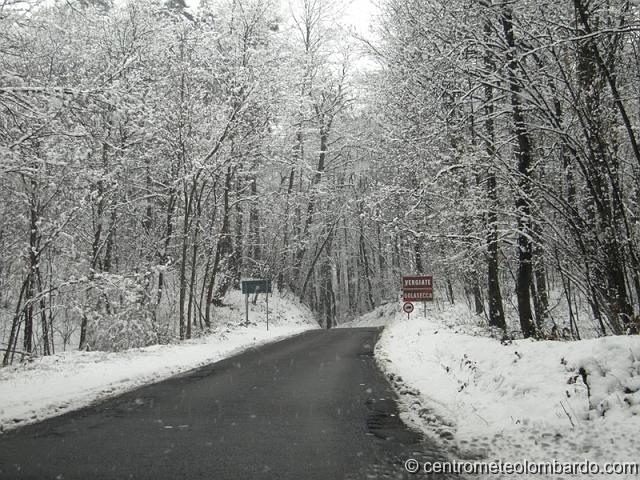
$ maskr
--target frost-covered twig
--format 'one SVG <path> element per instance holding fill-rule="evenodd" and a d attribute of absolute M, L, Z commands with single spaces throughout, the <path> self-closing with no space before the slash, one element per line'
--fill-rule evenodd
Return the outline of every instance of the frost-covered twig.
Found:
<path fill-rule="evenodd" d="M 572 428 L 575 428 L 575 425 L 571 417 L 571 416 L 565 407 L 562 401 L 560 401 L 560 404 L 569 421 L 571 424 Z"/>

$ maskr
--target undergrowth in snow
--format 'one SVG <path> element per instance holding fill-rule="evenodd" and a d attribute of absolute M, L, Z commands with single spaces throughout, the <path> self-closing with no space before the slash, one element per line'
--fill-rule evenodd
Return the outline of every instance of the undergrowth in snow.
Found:
<path fill-rule="evenodd" d="M 254 346 L 284 338 L 311 329 L 318 327 L 310 310 L 291 295 L 271 295 L 269 301 L 269 331 L 266 327 L 266 306 L 263 295 L 259 296 L 255 305 L 250 302 L 249 327 L 245 326 L 244 295 L 234 290 L 225 299 L 226 306 L 216 309 L 212 324 L 214 330 L 209 334 L 192 340 L 166 345 L 159 345 L 125 350 L 120 352 L 85 351 L 69 351 L 0 369 L 0 432 L 85 406 L 103 398 L 120 394 L 140 386 L 158 381 L 173 375 L 217 361 Z"/>
<path fill-rule="evenodd" d="M 615 461 L 637 461 L 640 444 L 636 434 L 640 426 L 640 336 L 616 336 L 572 342 L 563 341 L 503 340 L 469 312 L 465 305 L 457 305 L 439 309 L 430 304 L 426 319 L 420 305 L 409 320 L 401 311 L 401 303 L 387 304 L 353 323 L 360 326 L 371 324 L 388 324 L 376 348 L 378 362 L 396 387 L 406 408 L 405 419 L 421 428 L 427 435 L 447 444 L 460 458 L 511 461 L 548 461 L 575 462 L 587 459 L 602 464 Z"/>

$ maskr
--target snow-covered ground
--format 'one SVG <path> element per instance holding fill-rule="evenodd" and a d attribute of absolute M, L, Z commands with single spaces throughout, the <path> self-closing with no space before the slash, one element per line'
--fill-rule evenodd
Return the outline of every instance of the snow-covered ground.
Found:
<path fill-rule="evenodd" d="M 271 295 L 269 303 L 269 330 L 266 329 L 266 310 L 262 294 L 255 306 L 250 304 L 250 327 L 244 327 L 244 297 L 238 292 L 231 292 L 225 300 L 229 306 L 217 309 L 213 324 L 217 326 L 212 334 L 200 338 L 169 345 L 159 345 L 113 353 L 109 352 L 88 352 L 70 351 L 47 357 L 38 358 L 31 362 L 0 369 L 0 431 L 6 430 L 82 407 L 104 398 L 116 395 L 143 385 L 155 382 L 179 373 L 223 359 L 251 347 L 280 339 L 318 327 L 310 310 L 289 296 Z"/>
<path fill-rule="evenodd" d="M 637 433 L 640 429 L 640 336 L 618 336 L 572 342 L 520 340 L 505 342 L 490 337 L 490 332 L 462 305 L 439 308 L 431 304 L 426 319 L 420 305 L 408 321 L 399 303 L 385 305 L 350 324 L 356 326 L 388 324 L 376 348 L 378 362 L 397 388 L 406 409 L 405 419 L 446 445 L 461 459 L 500 460 L 504 461 L 581 462 L 587 459 L 603 465 L 608 462 L 640 462 L 640 440 Z M 588 474 L 579 478 L 606 478 Z M 568 478 L 563 475 L 545 478 Z"/>

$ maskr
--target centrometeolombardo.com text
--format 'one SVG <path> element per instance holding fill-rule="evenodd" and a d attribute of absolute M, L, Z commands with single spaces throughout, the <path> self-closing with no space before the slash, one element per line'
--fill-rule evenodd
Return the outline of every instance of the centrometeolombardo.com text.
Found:
<path fill-rule="evenodd" d="M 479 475 L 490 474 L 528 475 L 533 474 L 540 474 L 591 475 L 595 474 L 616 475 L 638 475 L 640 471 L 640 464 L 633 462 L 609 462 L 601 464 L 588 460 L 577 462 L 570 462 L 555 460 L 533 462 L 525 459 L 521 461 L 455 461 L 421 462 L 416 459 L 411 458 L 406 460 L 404 466 L 406 471 L 413 474 L 439 474 L 443 473 Z"/>

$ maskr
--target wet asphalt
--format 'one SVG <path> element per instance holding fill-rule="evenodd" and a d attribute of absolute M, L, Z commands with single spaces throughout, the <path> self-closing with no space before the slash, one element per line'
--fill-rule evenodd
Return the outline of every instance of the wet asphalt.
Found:
<path fill-rule="evenodd" d="M 394 391 L 375 364 L 373 350 L 381 330 L 375 327 L 310 331 L 288 339 L 256 348 L 233 357 L 70 413 L 0 435 L 0 479 L 154 479 L 205 479 L 344 480 L 420 478 L 406 473 L 403 464 L 408 457 L 433 458 L 438 449 L 399 421 Z"/>

